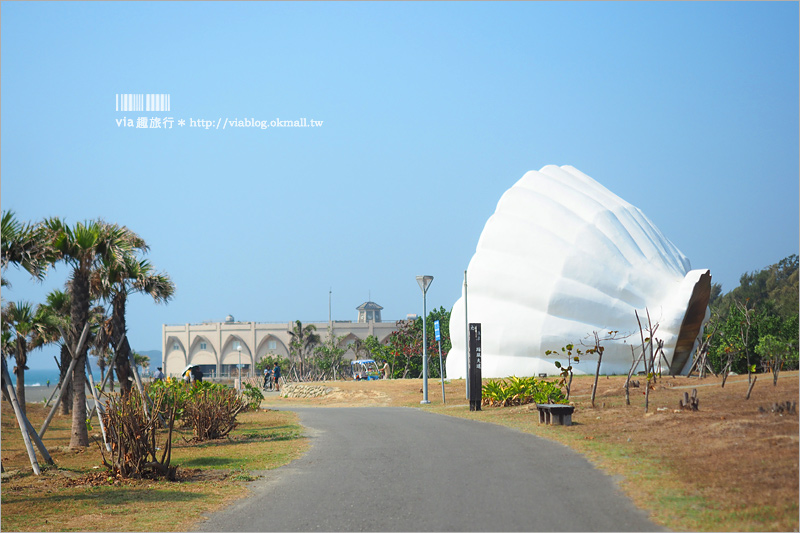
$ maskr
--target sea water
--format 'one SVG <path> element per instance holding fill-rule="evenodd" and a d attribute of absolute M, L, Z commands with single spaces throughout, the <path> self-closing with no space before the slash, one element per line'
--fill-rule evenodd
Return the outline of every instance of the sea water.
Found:
<path fill-rule="evenodd" d="M 25 371 L 25 385 L 30 387 L 37 386 L 46 386 L 49 379 L 50 383 L 50 386 L 55 386 L 58 384 L 60 377 L 59 371 L 56 367 L 55 369 L 29 369 Z M 99 382 L 100 376 L 99 371 L 94 368 L 92 374 L 95 381 Z M 13 384 L 16 385 L 16 375 L 11 373 L 10 377 Z M 11 372 L 13 368 L 13 361 L 10 361 L 11 363 L 9 370 Z"/>

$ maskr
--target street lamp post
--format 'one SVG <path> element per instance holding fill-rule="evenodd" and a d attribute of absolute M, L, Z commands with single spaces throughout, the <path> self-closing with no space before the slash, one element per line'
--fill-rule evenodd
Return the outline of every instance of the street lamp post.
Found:
<path fill-rule="evenodd" d="M 426 325 L 426 317 L 427 313 L 426 308 L 426 293 L 428 288 L 433 280 L 433 276 L 417 276 L 416 279 L 423 293 L 423 400 L 419 403 L 424 404 L 429 404 L 428 395 L 428 375 L 427 352 Z"/>
<path fill-rule="evenodd" d="M 238 391 L 241 392 L 242 379 L 241 364 L 241 344 L 237 342 L 238 358 Z"/>

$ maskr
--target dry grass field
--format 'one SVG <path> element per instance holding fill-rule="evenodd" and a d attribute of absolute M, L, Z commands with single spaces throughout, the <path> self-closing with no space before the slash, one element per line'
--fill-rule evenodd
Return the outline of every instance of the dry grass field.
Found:
<path fill-rule="evenodd" d="M 368 406 L 373 405 L 418 407 L 443 414 L 502 424 L 564 443 L 583 454 L 608 473 L 619 477 L 620 485 L 639 506 L 650 511 L 654 520 L 675 530 L 745 531 L 798 531 L 798 414 L 770 412 L 773 403 L 798 402 L 798 372 L 785 372 L 774 387 L 770 375 L 761 375 L 746 401 L 747 376 L 730 376 L 722 389 L 720 378 L 664 377 L 650 393 L 649 413 L 644 412 L 644 388 L 631 388 L 631 406 L 625 405 L 624 376 L 600 377 L 595 409 L 591 407 L 590 398 L 593 377 L 575 377 L 571 401 L 576 405 L 572 426 L 539 426 L 537 412 L 528 406 L 497 408 L 484 407 L 480 412 L 469 412 L 463 379 L 446 383 L 446 404 L 442 403 L 441 382 L 429 379 L 429 406 L 420 406 L 422 380 L 400 380 L 327 383 L 337 391 L 315 400 L 271 397 L 264 405 Z M 700 407 L 696 412 L 679 410 L 680 398 L 696 387 Z"/>
<path fill-rule="evenodd" d="M 117 479 L 109 477 L 97 445 L 75 451 L 68 449 L 71 419 L 57 414 L 42 440 L 56 463 L 55 467 L 43 465 L 42 475 L 34 477 L 11 406 L 5 400 L 2 405 L 2 462 L 4 471 L 0 494 L 2 498 L 2 515 L 0 525 L 2 531 L 189 531 L 204 513 L 217 509 L 247 494 L 246 482 L 258 476 L 260 471 L 280 467 L 301 456 L 308 445 L 294 413 L 274 410 L 243 413 L 239 417 L 241 424 L 228 438 L 199 444 L 191 444 L 192 430 L 178 428 L 173 439 L 172 464 L 178 466 L 177 481 Z M 48 413 L 42 405 L 28 403 L 28 415 L 37 430 Z"/>

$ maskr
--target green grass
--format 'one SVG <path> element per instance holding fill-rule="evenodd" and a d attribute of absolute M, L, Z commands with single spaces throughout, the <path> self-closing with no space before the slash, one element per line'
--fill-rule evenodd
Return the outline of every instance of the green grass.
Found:
<path fill-rule="evenodd" d="M 241 424 L 226 440 L 195 444 L 185 442 L 191 435 L 191 430 L 179 430 L 175 433 L 171 464 L 179 466 L 179 475 L 194 472 L 192 480 L 175 482 L 142 480 L 132 483 L 107 478 L 105 467 L 95 468 L 102 462 L 96 446 L 78 454 L 70 451 L 51 452 L 58 466 L 43 468 L 43 476 L 33 476 L 22 445 L 19 431 L 14 429 L 13 413 L 7 413 L 4 405 L 2 443 L 4 468 L 19 472 L 3 481 L 1 494 L 3 531 L 189 531 L 203 516 L 247 494 L 246 482 L 257 479 L 260 471 L 277 468 L 300 456 L 309 447 L 294 412 L 265 411 L 244 413 L 239 416 Z M 68 443 L 70 420 L 66 417 L 56 419 L 48 433 L 48 448 Z M 96 476 L 95 486 L 83 485 L 69 486 L 68 478 L 84 478 L 92 473 Z"/>

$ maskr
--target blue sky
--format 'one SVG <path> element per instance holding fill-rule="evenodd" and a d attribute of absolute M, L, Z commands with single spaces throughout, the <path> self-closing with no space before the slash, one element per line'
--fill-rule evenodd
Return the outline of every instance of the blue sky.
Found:
<path fill-rule="evenodd" d="M 434 275 L 427 305 L 450 307 L 460 295 L 463 275 L 482 229 L 504 191 L 528 171 L 550 164 L 572 164 L 639 208 L 690 258 L 693 268 L 710 268 L 714 280 L 730 291 L 744 272 L 760 269 L 798 251 L 798 3 L 742 2 L 327 3 L 213 2 L 1 2 L 0 10 L 2 210 L 13 209 L 23 221 L 58 215 L 72 222 L 99 217 L 131 227 L 150 244 L 149 260 L 176 281 L 176 299 L 164 307 L 137 295 L 129 301 L 129 337 L 136 350 L 160 349 L 161 325 L 223 319 L 229 313 L 244 321 L 328 320 L 328 290 L 332 290 L 333 319 L 356 319 L 356 307 L 371 296 L 389 320 L 422 311 L 416 274 Z M 12 267 L 3 299 L 41 301 L 49 290 L 62 285 L 68 273 L 62 265 L 40 286 Z M 189 119 L 220 120 L 323 120 L 316 128 L 190 128 Z M 115 109 L 116 93 L 168 93 L 170 112 L 120 112 Z M 172 130 L 117 127 L 117 119 L 173 116 Z M 53 364 L 48 351 L 33 356 L 32 366 Z"/>

